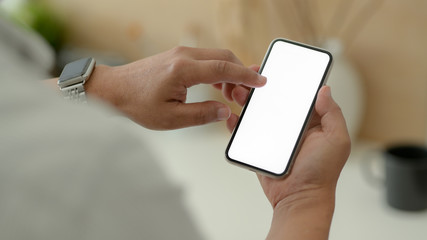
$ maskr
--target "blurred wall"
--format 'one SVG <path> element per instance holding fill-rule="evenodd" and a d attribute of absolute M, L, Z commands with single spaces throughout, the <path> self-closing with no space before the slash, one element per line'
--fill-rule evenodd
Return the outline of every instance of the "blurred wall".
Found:
<path fill-rule="evenodd" d="M 261 61 L 265 50 L 261 46 L 265 46 L 274 37 L 281 36 L 322 46 L 322 41 L 331 38 L 338 38 L 342 43 L 345 54 L 359 74 L 364 93 L 364 112 L 358 134 L 360 138 L 387 144 L 404 141 L 420 142 L 425 143 L 427 135 L 427 48 L 425 44 L 427 37 L 427 29 L 424 25 L 427 21 L 427 1 L 421 0 L 400 1 L 396 0 L 326 0 L 271 0 L 267 1 L 249 0 L 220 0 L 222 13 L 227 14 L 226 20 L 220 19 L 224 40 L 242 57 L 247 64 Z M 230 10 L 230 6 L 235 10 Z"/>
<path fill-rule="evenodd" d="M 214 7 L 214 2 L 209 0 L 124 0 L 120 1 L 114 0 L 93 0 L 89 1 L 81 0 L 68 1 L 64 0 L 43 0 L 53 7 L 68 24 L 68 42 L 79 47 L 108 51 L 118 52 L 128 59 L 132 60 L 151 55 L 164 51 L 180 44 L 184 41 L 192 42 L 196 40 L 204 46 L 214 46 L 213 20 L 215 12 Z"/>
<path fill-rule="evenodd" d="M 370 21 L 354 42 L 349 54 L 360 71 L 363 75 L 367 98 L 366 114 L 364 119 L 361 137 L 382 141 L 386 143 L 405 140 L 421 142 L 425 142 L 427 134 L 427 48 L 425 44 L 427 40 L 427 1 L 419 0 L 400 1 L 396 0 L 386 0 L 379 11 Z"/>
<path fill-rule="evenodd" d="M 101 0 L 84 1 L 47 0 L 63 17 L 69 24 L 68 42 L 77 46 L 103 50 L 116 51 L 131 60 L 151 55 L 183 43 L 201 47 L 222 47 L 231 48 L 245 64 L 260 63 L 270 39 L 281 36 L 315 44 L 320 40 L 333 37 L 342 40 L 347 55 L 360 75 L 366 98 L 362 123 L 359 133 L 361 138 L 384 143 L 400 141 L 425 141 L 427 130 L 427 49 L 427 29 L 424 25 L 427 21 L 427 1 L 421 0 L 360 0 L 264 0 L 125 0 L 121 1 Z"/>

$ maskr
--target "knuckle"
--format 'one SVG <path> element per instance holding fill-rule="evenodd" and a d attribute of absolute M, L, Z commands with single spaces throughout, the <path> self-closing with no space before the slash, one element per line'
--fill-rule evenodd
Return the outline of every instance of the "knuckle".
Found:
<path fill-rule="evenodd" d="M 232 51 L 228 49 L 223 49 L 222 51 L 225 59 L 233 60 L 237 58 L 236 57 Z"/>
<path fill-rule="evenodd" d="M 339 143 L 342 147 L 342 149 L 350 149 L 351 147 L 351 139 L 347 130 L 346 126 L 344 124 L 343 128 L 345 128 L 342 132 L 342 133 L 337 136 L 336 137 L 336 142 Z"/>
<path fill-rule="evenodd" d="M 338 112 L 343 115 L 343 113 L 342 109 L 340 105 L 334 101 L 334 106 L 337 112 Z"/>
<path fill-rule="evenodd" d="M 173 74 L 178 75 L 182 72 L 184 67 L 188 64 L 188 60 L 187 60 L 183 58 L 178 57 L 174 59 L 173 59 L 171 63 L 170 62 L 169 71 Z"/>
<path fill-rule="evenodd" d="M 215 67 L 214 71 L 220 74 L 224 74 L 228 72 L 230 67 L 229 64 L 229 62 L 225 61 L 217 61 L 215 65 Z"/>
<path fill-rule="evenodd" d="M 188 47 L 182 46 L 177 46 L 175 47 L 171 50 L 172 54 L 179 55 L 185 53 L 188 49 Z"/>
<path fill-rule="evenodd" d="M 343 153 L 347 158 L 350 154 L 352 145 L 351 143 L 351 139 L 349 135 L 347 134 L 343 136 L 342 136 L 340 140 L 341 144 L 341 148 L 343 152 Z"/>
<path fill-rule="evenodd" d="M 342 149 L 348 156 L 351 150 L 352 144 L 351 138 L 349 134 L 347 125 L 344 117 L 342 114 L 341 108 L 338 106 L 336 110 L 341 116 L 341 123 L 336 125 L 335 134 L 336 134 L 335 138 L 335 142 L 339 145 L 338 149 Z"/>
<path fill-rule="evenodd" d="M 193 126 L 202 125 L 207 123 L 210 122 L 211 115 L 210 110 L 210 106 L 208 105 L 199 106 L 197 107 L 193 107 L 184 115 L 182 115 L 182 122 L 185 122 L 187 126 Z"/>
<path fill-rule="evenodd" d="M 223 49 L 222 52 L 223 50 L 223 59 L 225 59 L 230 62 L 237 63 L 235 64 L 243 65 L 241 61 L 231 50 L 227 49 Z"/>
<path fill-rule="evenodd" d="M 196 111 L 196 112 L 193 117 L 193 120 L 196 125 L 199 125 L 204 124 L 208 122 L 208 119 L 205 113 L 201 108 L 200 110 Z"/>

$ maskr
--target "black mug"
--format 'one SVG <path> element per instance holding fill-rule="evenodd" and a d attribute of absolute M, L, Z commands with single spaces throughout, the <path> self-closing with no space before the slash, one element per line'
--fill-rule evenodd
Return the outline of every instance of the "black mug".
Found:
<path fill-rule="evenodd" d="M 389 205 L 398 209 L 410 211 L 417 211 L 427 209 L 427 148 L 419 145 L 395 145 L 384 150 L 383 153 L 385 161 L 385 176 L 386 198 Z"/>

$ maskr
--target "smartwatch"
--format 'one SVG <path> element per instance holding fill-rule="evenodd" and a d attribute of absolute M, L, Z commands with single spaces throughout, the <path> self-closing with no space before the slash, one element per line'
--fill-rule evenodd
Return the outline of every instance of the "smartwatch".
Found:
<path fill-rule="evenodd" d="M 60 89 L 64 95 L 64 98 L 74 102 L 81 102 L 86 103 L 87 101 L 85 92 L 84 85 L 88 80 L 95 66 L 95 61 L 93 57 L 77 60 L 67 64 L 64 68 L 59 78 L 57 83 Z"/>

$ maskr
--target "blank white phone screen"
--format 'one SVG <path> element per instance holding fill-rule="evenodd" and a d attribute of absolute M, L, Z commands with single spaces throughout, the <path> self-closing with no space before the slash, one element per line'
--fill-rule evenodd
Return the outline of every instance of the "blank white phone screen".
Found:
<path fill-rule="evenodd" d="M 246 109 L 238 127 L 234 132 L 234 136 L 228 150 L 228 158 L 232 161 L 238 162 L 278 175 L 283 174 L 287 167 L 302 131 L 318 90 L 321 86 L 331 58 L 327 53 L 298 45 L 279 40 L 273 44 L 263 68 L 261 74 L 267 77 L 267 83 L 264 87 L 254 90 L 250 100 L 247 104 Z"/>

